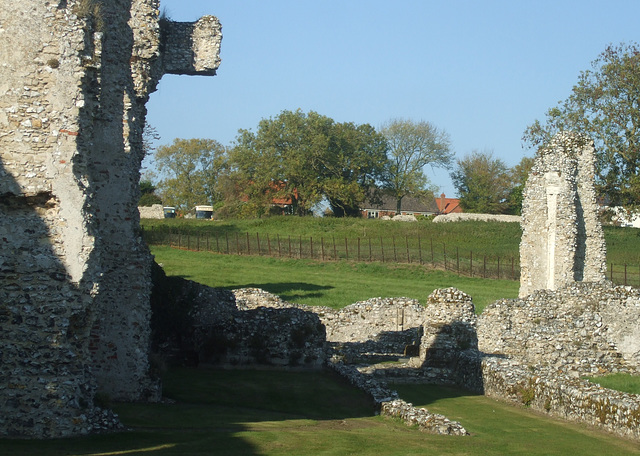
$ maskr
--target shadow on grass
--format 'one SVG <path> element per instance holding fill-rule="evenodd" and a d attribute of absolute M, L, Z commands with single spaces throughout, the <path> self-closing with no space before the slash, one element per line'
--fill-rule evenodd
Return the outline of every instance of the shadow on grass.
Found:
<path fill-rule="evenodd" d="M 231 287 L 227 287 L 228 289 L 251 288 L 258 288 L 277 295 L 285 301 L 293 302 L 305 298 L 322 298 L 326 294 L 321 291 L 334 289 L 334 286 L 322 286 L 314 284 L 302 282 L 278 282 L 276 283 L 250 283 Z"/>
<path fill-rule="evenodd" d="M 211 454 L 255 455 L 264 453 L 242 437 L 248 432 L 259 432 L 254 427 L 266 422 L 275 422 L 274 426 L 291 426 L 293 422 L 330 421 L 373 416 L 374 408 L 370 398 L 361 391 L 351 386 L 342 378 L 330 371 L 295 371 L 243 369 L 232 370 L 175 368 L 163 377 L 166 402 L 158 404 L 134 403 L 118 403 L 113 407 L 129 430 L 125 432 L 76 438 L 39 441 L 35 440 L 0 440 L 0 454 L 16 456 L 29 455 L 72 455 L 131 454 L 168 455 Z"/>

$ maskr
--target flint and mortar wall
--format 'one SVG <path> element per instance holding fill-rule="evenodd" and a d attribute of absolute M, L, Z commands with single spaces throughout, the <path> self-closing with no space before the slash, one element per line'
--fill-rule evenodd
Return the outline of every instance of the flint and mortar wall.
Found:
<path fill-rule="evenodd" d="M 0 435 L 43 437 L 63 436 L 91 432 L 106 421 L 97 418 L 92 400 L 97 389 L 116 399 L 153 399 L 159 396 L 159 385 L 150 378 L 148 359 L 149 333 L 150 255 L 139 234 L 137 204 L 142 132 L 146 102 L 164 71 L 160 54 L 160 27 L 158 21 L 158 0 L 115 0 L 110 2 L 7 0 L 0 9 L 0 238 L 0 337 L 2 369 L 0 376 Z M 188 49 L 177 46 L 173 51 L 177 56 L 182 48 L 192 62 L 203 39 L 220 43 L 219 23 L 216 36 L 194 37 Z M 206 74 L 213 74 L 220 60 L 208 55 L 197 66 Z M 171 43 L 171 33 L 162 39 Z M 184 71 L 193 74 L 193 64 Z"/>
<path fill-rule="evenodd" d="M 548 146 L 539 150 L 525 187 L 522 214 L 522 225 L 523 231 L 520 248 L 521 283 L 519 296 L 523 297 L 538 289 L 557 289 L 576 281 L 597 282 L 605 279 L 606 265 L 606 252 L 603 232 L 598 219 L 598 211 L 594 189 L 595 159 L 593 141 L 584 135 L 568 132 L 561 132 L 556 135 Z"/>

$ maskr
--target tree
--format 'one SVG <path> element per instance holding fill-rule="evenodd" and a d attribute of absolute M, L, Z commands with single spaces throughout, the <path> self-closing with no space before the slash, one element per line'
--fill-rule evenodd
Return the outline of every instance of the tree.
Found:
<path fill-rule="evenodd" d="M 350 123 L 336 123 L 330 118 L 312 111 L 306 114 L 299 110 L 294 112 L 284 110 L 277 117 L 261 120 L 255 133 L 247 130 L 240 130 L 231 157 L 235 172 L 242 176 L 243 191 L 258 213 L 264 213 L 274 198 L 284 198 L 292 202 L 293 212 L 300 215 L 308 213 L 312 207 L 326 197 L 337 215 L 357 215 L 359 203 L 364 199 L 365 192 L 382 174 L 386 158 L 384 138 L 368 125 L 357 125 Z"/>
<path fill-rule="evenodd" d="M 151 206 L 155 204 L 162 204 L 162 200 L 155 192 L 157 188 L 150 180 L 144 179 L 140 181 L 140 198 L 138 206 Z"/>
<path fill-rule="evenodd" d="M 369 124 L 357 125 L 350 123 L 336 123 L 330 132 L 331 138 L 320 172 L 323 181 L 322 185 L 323 193 L 329 203 L 334 216 L 359 216 L 361 203 L 366 197 L 367 191 L 374 186 L 382 177 L 385 169 L 386 159 L 386 139 Z"/>
<path fill-rule="evenodd" d="M 511 187 L 508 198 L 508 206 L 507 213 L 515 215 L 521 215 L 524 188 L 535 159 L 528 157 L 523 157 L 519 163 L 510 170 L 510 175 Z"/>
<path fill-rule="evenodd" d="M 394 119 L 389 121 L 382 127 L 381 132 L 387 140 L 389 160 L 387 166 L 385 177 L 384 187 L 397 201 L 396 213 L 401 213 L 401 203 L 403 198 L 408 195 L 419 196 L 429 191 L 429 181 L 424 172 L 424 166 L 449 168 L 453 159 L 453 153 L 450 149 L 450 142 L 449 135 L 444 131 L 425 121 L 416 122 L 402 119 Z"/>
<path fill-rule="evenodd" d="M 525 143 L 536 147 L 543 146 L 558 132 L 564 130 L 572 130 L 590 135 L 596 144 L 597 162 L 596 186 L 601 196 L 607 196 L 613 205 L 636 206 L 640 200 L 640 49 L 637 43 L 623 44 L 616 46 L 610 45 L 592 64 L 592 69 L 581 72 L 578 81 L 568 98 L 557 106 L 548 110 L 544 124 L 537 120 L 525 130 L 523 137 Z"/>
<path fill-rule="evenodd" d="M 165 204 L 171 205 L 183 210 L 189 210 L 198 204 L 212 204 L 219 199 L 216 189 L 216 184 L 220 171 L 223 167 L 226 157 L 226 148 L 216 141 L 208 139 L 175 139 L 170 146 L 160 146 L 155 153 L 155 160 L 162 179 L 159 182 L 158 186 L 161 191 Z"/>
<path fill-rule="evenodd" d="M 465 212 L 497 214 L 506 212 L 509 207 L 509 196 L 511 189 L 511 178 L 509 170 L 505 163 L 501 160 L 493 157 L 493 153 L 489 151 L 482 152 L 474 151 L 457 161 L 455 170 L 451 173 L 451 177 L 460 197 L 460 205 Z"/>

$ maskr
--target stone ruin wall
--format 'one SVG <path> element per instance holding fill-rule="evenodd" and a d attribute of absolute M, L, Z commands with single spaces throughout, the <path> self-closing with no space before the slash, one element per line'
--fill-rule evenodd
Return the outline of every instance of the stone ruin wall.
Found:
<path fill-rule="evenodd" d="M 236 290 L 218 306 L 215 299 L 200 301 L 200 309 L 235 308 L 244 310 L 242 320 L 247 321 L 255 317 L 245 312 L 262 308 L 280 311 L 293 308 L 318 317 L 326 329 L 326 361 L 330 367 L 370 394 L 383 414 L 400 417 L 428 432 L 463 435 L 467 433 L 460 424 L 405 403 L 387 386 L 387 382 L 407 382 L 453 384 L 504 401 L 526 406 L 560 418 L 595 425 L 622 436 L 640 438 L 640 398 L 636 395 L 606 389 L 582 379 L 582 376 L 618 372 L 638 373 L 640 369 L 640 291 L 629 287 L 617 287 L 606 282 L 594 283 L 575 283 L 556 291 L 540 290 L 523 299 L 497 301 L 476 318 L 471 297 L 453 288 L 436 290 L 429 296 L 427 307 L 407 298 L 376 298 L 339 309 L 317 308 L 287 303 L 276 296 L 258 289 Z M 403 353 L 404 344 L 411 343 L 405 333 L 412 329 L 417 330 L 419 350 L 412 354 Z M 409 358 L 407 364 L 379 363 L 385 351 L 393 357 Z M 270 332 L 282 332 L 277 325 L 261 324 L 263 338 L 279 338 Z M 413 309 L 411 318 L 400 329 L 396 315 L 408 308 Z M 278 312 L 272 312 L 268 318 L 279 319 Z M 309 339 L 317 349 L 319 340 Z"/>
<path fill-rule="evenodd" d="M 525 187 L 522 214 L 522 225 L 523 231 L 520 248 L 521 283 L 519 296 L 523 297 L 538 289 L 557 289 L 577 281 L 596 282 L 604 280 L 606 271 L 606 252 L 603 232 L 598 219 L 598 211 L 594 187 L 595 167 L 595 155 L 593 141 L 585 136 L 570 132 L 561 132 L 556 135 L 548 146 L 539 150 Z"/>
<path fill-rule="evenodd" d="M 5 0 L 0 12 L 0 334 L 2 372 L 0 376 L 0 435 L 44 437 L 87 433 L 99 426 L 92 417 L 94 394 L 99 390 L 116 399 L 157 399 L 160 385 L 150 377 L 148 358 L 149 333 L 150 255 L 139 234 L 137 204 L 140 163 L 143 157 L 141 142 L 148 97 L 164 73 L 213 75 L 219 63 L 220 25 L 214 17 L 183 25 L 158 21 L 159 0 L 116 0 L 105 2 L 82 0 L 38 1 L 34 0 Z M 163 49 L 170 51 L 165 69 Z"/>

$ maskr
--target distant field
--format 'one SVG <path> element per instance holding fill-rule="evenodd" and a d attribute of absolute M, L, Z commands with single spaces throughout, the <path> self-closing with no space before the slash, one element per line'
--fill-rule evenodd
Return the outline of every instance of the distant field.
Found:
<path fill-rule="evenodd" d="M 208 249 L 226 253 L 257 254 L 298 258 L 329 259 L 342 259 L 399 263 L 421 263 L 440 269 L 475 277 L 486 277 L 517 280 L 519 273 L 519 246 L 521 231 L 518 223 L 480 222 L 433 223 L 429 220 L 407 223 L 365 219 L 301 217 L 270 217 L 265 219 L 217 221 L 174 219 L 141 221 L 146 239 L 151 243 L 179 245 L 193 249 Z M 617 283 L 640 286 L 640 229 L 606 226 L 604 230 L 607 247 L 607 275 Z"/>

